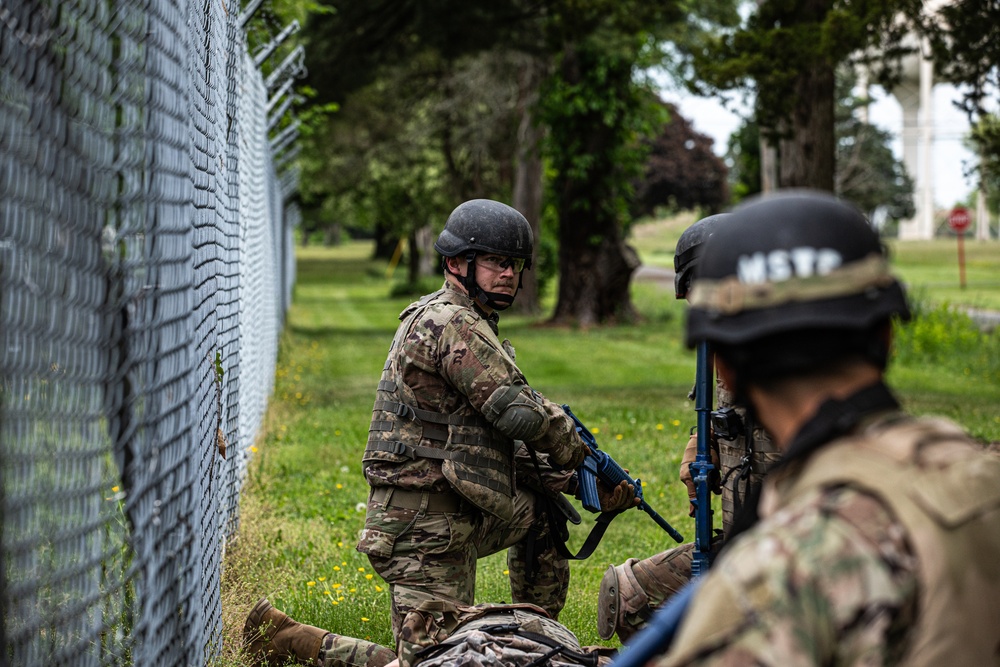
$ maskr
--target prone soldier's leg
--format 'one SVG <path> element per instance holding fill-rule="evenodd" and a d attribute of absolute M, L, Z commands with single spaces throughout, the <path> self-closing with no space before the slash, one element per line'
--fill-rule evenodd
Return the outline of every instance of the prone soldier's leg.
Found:
<path fill-rule="evenodd" d="M 620 641 L 624 642 L 635 633 L 642 629 L 655 610 L 690 581 L 694 547 L 694 543 L 688 543 L 642 560 L 631 558 L 621 565 L 609 567 L 602 580 L 598 603 L 598 633 L 604 639 L 610 639 L 616 632 Z"/>
<path fill-rule="evenodd" d="M 330 633 L 325 637 L 318 657 L 319 663 L 322 667 L 383 667 L 394 660 L 396 656 L 393 650 L 372 642 L 342 635 Z"/>

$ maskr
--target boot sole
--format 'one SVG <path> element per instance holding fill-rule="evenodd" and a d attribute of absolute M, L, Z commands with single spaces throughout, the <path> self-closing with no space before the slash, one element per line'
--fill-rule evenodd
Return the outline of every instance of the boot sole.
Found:
<path fill-rule="evenodd" d="M 273 607 L 266 598 L 261 598 L 256 604 L 249 614 L 243 630 L 243 635 L 244 641 L 248 646 L 255 640 L 260 641 L 259 631 L 261 627 L 263 616 Z M 253 636 L 256 632 L 257 636 Z"/>

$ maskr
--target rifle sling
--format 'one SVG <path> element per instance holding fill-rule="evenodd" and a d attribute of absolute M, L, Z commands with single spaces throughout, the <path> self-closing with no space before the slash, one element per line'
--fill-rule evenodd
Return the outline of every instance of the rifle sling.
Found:
<path fill-rule="evenodd" d="M 536 547 L 541 542 L 550 540 L 559 555 L 569 560 L 584 560 L 592 554 L 602 539 L 611 521 L 625 510 L 602 512 L 596 521 L 594 526 L 578 552 L 574 555 L 566 545 L 569 534 L 566 524 L 569 518 L 555 507 L 557 500 L 539 493 L 536 497 L 536 510 L 540 506 L 549 528 L 548 538 L 539 538 L 540 529 L 533 525 L 526 546 L 526 576 L 529 581 L 533 581 L 536 571 Z M 535 453 L 531 448 L 527 448 L 537 474 L 541 477 L 540 467 Z M 535 539 L 530 539 L 532 534 Z"/>

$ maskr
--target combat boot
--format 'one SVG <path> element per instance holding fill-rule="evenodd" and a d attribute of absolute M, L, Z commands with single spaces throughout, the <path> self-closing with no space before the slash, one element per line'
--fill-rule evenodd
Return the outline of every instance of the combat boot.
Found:
<path fill-rule="evenodd" d="M 243 638 L 250 655 L 254 657 L 257 665 L 285 665 L 290 658 L 303 665 L 318 665 L 318 657 L 324 638 L 329 632 L 320 628 L 300 623 L 273 607 L 266 598 L 262 598 L 255 606 L 247 618 L 243 632 Z"/>

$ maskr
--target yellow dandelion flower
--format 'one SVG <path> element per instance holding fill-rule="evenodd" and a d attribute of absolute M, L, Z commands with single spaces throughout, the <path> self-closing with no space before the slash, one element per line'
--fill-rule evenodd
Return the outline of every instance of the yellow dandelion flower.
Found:
<path fill-rule="evenodd" d="M 341 565 L 346 567 L 347 563 L 346 561 L 342 561 Z"/>
<path fill-rule="evenodd" d="M 337 429 L 335 431 L 335 436 L 339 436 L 342 434 L 341 430 Z"/>
<path fill-rule="evenodd" d="M 365 568 L 363 567 L 358 567 L 358 572 L 364 572 L 365 570 Z"/>
<path fill-rule="evenodd" d="M 361 617 L 361 621 L 364 622 L 368 622 L 370 619 L 366 617 Z"/>
<path fill-rule="evenodd" d="M 366 580 L 371 580 L 373 577 L 373 575 L 369 573 L 365 575 Z"/>
<path fill-rule="evenodd" d="M 337 544 L 338 547 L 341 548 L 343 547 L 343 542 L 341 541 L 340 540 Z"/>
<path fill-rule="evenodd" d="M 339 603 L 338 601 L 331 598 L 331 603 L 334 605 L 338 605 Z"/>
<path fill-rule="evenodd" d="M 119 491 L 120 487 L 116 485 L 117 486 L 113 486 L 111 490 L 116 493 Z"/>
<path fill-rule="evenodd" d="M 336 489 L 343 489 L 343 485 L 341 483 L 337 483 L 336 485 Z"/>
<path fill-rule="evenodd" d="M 309 581 L 308 580 L 307 585 L 311 587 L 316 585 L 316 582 L 314 581 Z"/>
<path fill-rule="evenodd" d="M 332 595 L 331 591 L 327 590 L 323 591 L 324 595 Z"/>
<path fill-rule="evenodd" d="M 598 427 L 594 427 L 590 429 L 593 434 L 598 434 L 600 433 L 600 429 Z"/>
<path fill-rule="evenodd" d="M 679 422 L 681 421 L 676 419 L 671 422 L 673 426 L 680 426 L 681 422 Z"/>
<path fill-rule="evenodd" d="M 377 585 L 375 587 L 376 592 L 382 592 L 383 588 L 381 586 Z"/>
<path fill-rule="evenodd" d="M 321 582 L 326 580 L 326 577 L 319 577 L 318 580 L 321 581 Z"/>
<path fill-rule="evenodd" d="M 334 571 L 340 571 L 340 566 L 336 566 L 336 564 L 333 568 Z"/>
<path fill-rule="evenodd" d="M 621 434 L 616 434 L 615 438 L 620 441 L 621 440 L 623 439 L 623 435 Z"/>
<path fill-rule="evenodd" d="M 251 446 L 250 450 L 251 450 L 252 453 L 256 453 L 258 450 L 259 449 L 255 446 Z"/>
<path fill-rule="evenodd" d="M 656 425 L 656 429 L 659 430 L 663 430 L 664 426 L 662 423 L 657 423 Z"/>
<path fill-rule="evenodd" d="M 342 584 L 340 583 L 336 583 L 334 584 L 333 585 L 333 589 L 338 589 L 342 587 Z"/>
<path fill-rule="evenodd" d="M 349 589 L 349 592 L 354 593 L 358 590 L 357 589 L 353 587 Z"/>
<path fill-rule="evenodd" d="M 509 570 L 505 569 L 503 572 L 503 573 L 505 576 L 509 575 Z"/>

